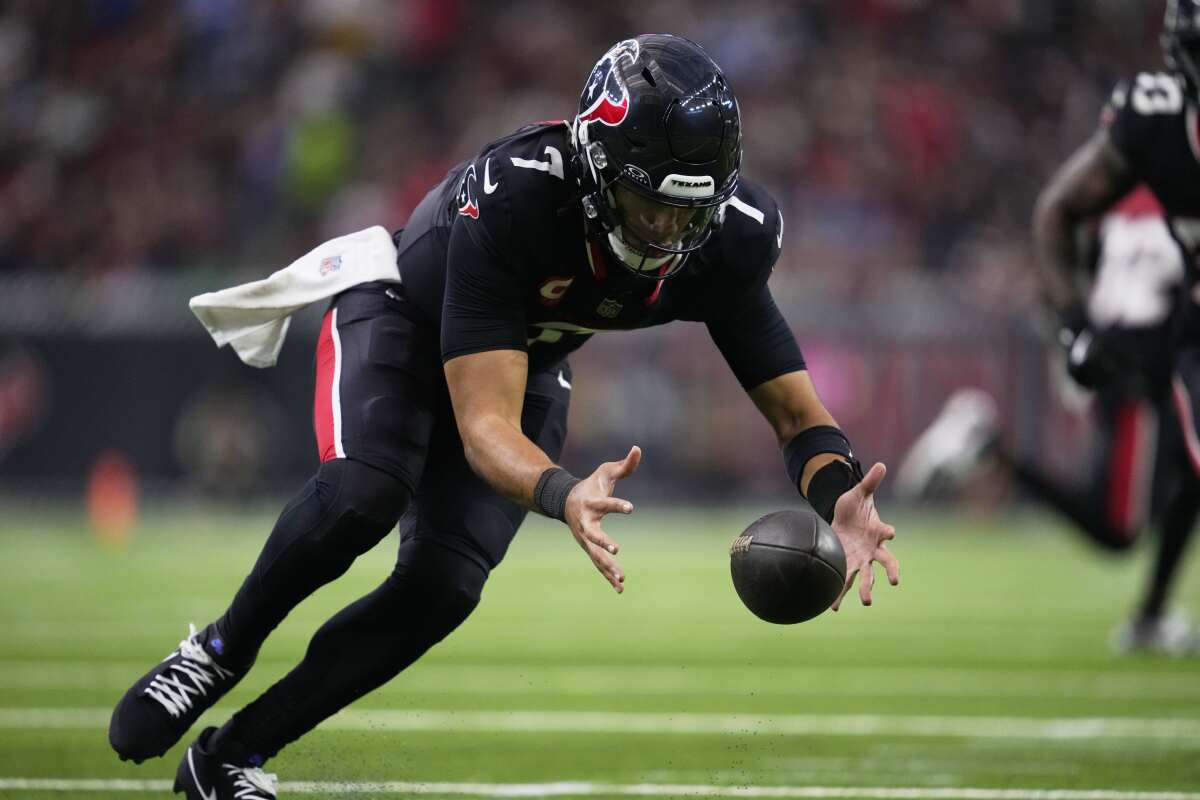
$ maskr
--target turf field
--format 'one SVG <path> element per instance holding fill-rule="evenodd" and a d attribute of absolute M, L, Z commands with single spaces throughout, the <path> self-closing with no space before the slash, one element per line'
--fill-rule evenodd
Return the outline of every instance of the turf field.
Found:
<path fill-rule="evenodd" d="M 283 780 L 282 796 L 595 797 L 648 796 L 967 798 L 978 800 L 1200 800 L 1200 661 L 1114 658 L 1106 648 L 1110 628 L 1125 615 L 1145 571 L 1148 548 L 1132 559 L 1115 560 L 1090 552 L 1044 517 L 975 518 L 899 515 L 902 586 L 880 587 L 874 609 L 854 606 L 797 627 L 776 627 L 758 621 L 742 608 L 729 583 L 726 547 L 754 513 L 640 514 L 609 526 L 622 545 L 628 591 L 615 596 L 560 527 L 532 519 L 489 584 L 480 609 L 458 632 L 387 687 L 330 721 L 269 764 Z M 140 767 L 119 763 L 106 743 L 108 711 L 127 685 L 180 639 L 189 620 L 202 624 L 219 612 L 245 573 L 271 520 L 266 513 L 149 512 L 127 549 L 103 547 L 88 537 L 72 511 L 25 513 L 9 507 L 0 541 L 0 796 L 93 798 L 165 795 L 183 747 Z M 389 568 L 396 541 L 391 539 L 295 612 L 268 642 L 253 673 L 208 718 L 217 722 L 289 668 L 319 621 L 375 584 Z M 1190 568 L 1182 579 L 1181 606 L 1200 613 L 1200 572 Z"/>

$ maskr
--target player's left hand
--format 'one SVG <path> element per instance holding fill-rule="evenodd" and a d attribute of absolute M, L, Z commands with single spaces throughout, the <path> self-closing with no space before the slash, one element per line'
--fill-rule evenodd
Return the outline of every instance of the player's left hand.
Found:
<path fill-rule="evenodd" d="M 876 462 L 858 484 L 841 495 L 836 502 L 832 527 L 840 541 L 846 556 L 847 572 L 846 582 L 831 608 L 836 611 L 854 583 L 855 576 L 859 575 L 859 595 L 863 606 L 869 606 L 872 602 L 871 592 L 874 584 L 873 563 L 877 561 L 884 566 L 890 585 L 897 585 L 899 581 L 899 564 L 894 554 L 886 548 L 886 542 L 895 537 L 895 528 L 881 520 L 876 510 L 873 496 L 886 474 L 886 466 Z"/>

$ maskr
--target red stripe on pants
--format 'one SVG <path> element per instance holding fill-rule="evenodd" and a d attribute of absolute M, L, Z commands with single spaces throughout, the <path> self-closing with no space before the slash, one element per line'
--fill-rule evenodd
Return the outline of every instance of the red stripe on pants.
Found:
<path fill-rule="evenodd" d="M 1200 477 L 1200 436 L 1198 436 L 1191 398 L 1183 381 L 1177 373 L 1172 380 L 1173 397 L 1189 460 L 1197 477 Z"/>
<path fill-rule="evenodd" d="M 1131 538 L 1138 533 L 1135 523 L 1136 503 L 1134 496 L 1137 479 L 1135 472 L 1139 467 L 1138 456 L 1142 448 L 1140 424 L 1140 410 L 1138 402 L 1123 402 L 1118 413 L 1113 452 L 1109 470 L 1109 519 L 1111 524 L 1127 538 Z"/>
<path fill-rule="evenodd" d="M 316 378 L 314 398 L 313 421 L 320 461 L 324 462 L 338 457 L 336 451 L 333 400 L 333 387 L 336 371 L 337 354 L 332 329 L 334 309 L 332 309 L 324 316 L 318 341 L 316 355 Z"/>

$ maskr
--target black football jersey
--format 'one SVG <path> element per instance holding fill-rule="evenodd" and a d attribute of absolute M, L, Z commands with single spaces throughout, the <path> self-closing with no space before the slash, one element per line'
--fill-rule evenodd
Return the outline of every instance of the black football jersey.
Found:
<path fill-rule="evenodd" d="M 1188 341 L 1200 343 L 1200 300 L 1197 296 L 1197 282 L 1200 277 L 1200 123 L 1200 110 L 1189 100 L 1179 79 L 1169 73 L 1140 73 L 1133 80 L 1118 84 L 1105 111 L 1105 121 L 1110 139 L 1140 180 L 1147 184 L 1162 205 L 1172 235 L 1180 245 L 1186 257 L 1185 277 L 1187 288 L 1180 307 L 1179 331 Z"/>
<path fill-rule="evenodd" d="M 399 239 L 399 267 L 406 294 L 431 324 L 440 325 L 443 360 L 492 349 L 527 350 L 533 370 L 559 361 L 597 332 L 642 328 L 679 320 L 702 321 L 742 385 L 750 388 L 784 373 L 804 368 L 804 361 L 790 329 L 773 301 L 766 283 L 781 249 L 784 222 L 774 200 L 762 187 L 743 179 L 735 195 L 720 209 L 722 224 L 703 247 L 690 255 L 679 273 L 663 281 L 633 275 L 586 231 L 579 186 L 570 155 L 569 130 L 565 122 L 532 125 L 486 146 L 476 159 L 458 166 L 422 200 Z"/>

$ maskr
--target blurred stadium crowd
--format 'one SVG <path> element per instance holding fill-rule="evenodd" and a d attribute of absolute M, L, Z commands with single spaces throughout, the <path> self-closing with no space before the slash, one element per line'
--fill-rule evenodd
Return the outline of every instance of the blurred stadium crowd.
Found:
<path fill-rule="evenodd" d="M 296 334 L 281 369 L 259 373 L 215 352 L 185 308 L 188 295 L 267 274 L 328 238 L 375 224 L 396 228 L 449 166 L 526 122 L 573 115 L 587 71 L 613 41 L 647 30 L 676 32 L 699 41 L 725 70 L 742 104 L 746 175 L 770 187 L 783 209 L 788 232 L 771 287 L 796 330 L 826 405 L 871 457 L 896 459 L 956 385 L 989 387 L 1009 416 L 1015 438 L 1067 459 L 1075 429 L 1055 423 L 1040 346 L 1027 328 L 1034 294 L 1028 227 L 1034 196 L 1056 164 L 1094 130 L 1106 95 L 1117 78 L 1157 65 L 1161 4 L 1110 0 L 673 0 L 576 3 L 542 0 L 10 0 L 0 5 L 0 457 L 0 476 L 42 486 L 86 470 L 98 447 L 118 447 L 150 475 L 196 473 L 194 452 L 207 452 L 214 484 L 229 484 L 232 464 L 275 463 L 281 472 L 306 474 L 312 446 L 303 436 L 311 389 L 311 339 Z M 786 489 L 770 435 L 698 327 L 679 326 L 596 340 L 578 356 L 570 451 L 583 462 L 607 459 L 634 440 L 648 448 L 642 476 L 706 498 Z M 247 488 L 263 477 L 259 467 L 247 467 Z M 171 440 L 192 442 L 170 457 Z"/>
<path fill-rule="evenodd" d="M 1036 187 L 1057 161 L 1092 130 L 1104 94 L 1118 75 L 1156 63 L 1157 5 L 1114 0 L 842 0 L 706 2 L 616 0 L 599 5 L 525 0 L 502 3 L 453 0 L 78 0 L 68 3 L 10 0 L 0 20 L 0 270 L 95 272 L 282 265 L 327 237 L 375 223 L 397 228 L 428 186 L 450 165 L 523 122 L 573 113 L 581 82 L 596 57 L 615 38 L 655 29 L 694 37 L 723 65 L 740 97 L 746 121 L 746 173 L 772 186 L 790 223 L 783 271 L 801 270 L 850 289 L 866 273 L 900 269 L 978 275 L 982 289 L 1009 293 L 1028 258 L 1026 226 Z"/>

